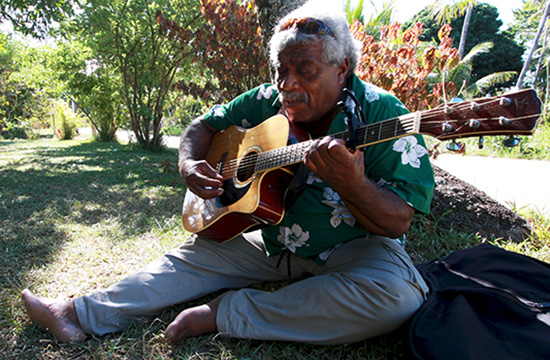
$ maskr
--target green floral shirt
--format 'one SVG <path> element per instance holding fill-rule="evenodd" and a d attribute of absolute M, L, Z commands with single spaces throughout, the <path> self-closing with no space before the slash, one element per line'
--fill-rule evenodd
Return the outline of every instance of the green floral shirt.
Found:
<path fill-rule="evenodd" d="M 273 255 L 287 249 L 301 257 L 314 259 L 317 263 L 323 263 L 334 249 L 343 243 L 357 237 L 367 235 L 368 231 L 359 225 L 337 193 L 329 186 L 310 172 L 306 189 L 286 212 L 282 221 L 277 225 L 263 227 L 262 233 L 268 254 Z M 417 211 L 425 213 L 429 211 L 434 185 L 433 173 L 422 135 L 415 135 L 398 138 L 366 147 L 364 153 L 365 175 L 379 185 L 393 191 Z M 250 129 L 279 112 L 281 107 L 276 86 L 269 84 L 264 84 L 241 95 L 226 105 L 216 106 L 204 116 L 204 121 L 221 132 L 231 124 Z M 354 76 L 352 83 L 352 90 L 360 103 L 368 124 L 397 117 L 408 112 L 404 105 L 390 93 L 365 82 Z M 345 116 L 341 111 L 331 124 L 327 134 L 333 134 L 347 130 Z"/>

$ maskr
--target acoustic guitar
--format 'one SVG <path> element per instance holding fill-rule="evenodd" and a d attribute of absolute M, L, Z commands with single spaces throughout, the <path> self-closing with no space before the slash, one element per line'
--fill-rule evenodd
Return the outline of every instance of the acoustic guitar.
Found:
<path fill-rule="evenodd" d="M 284 199 L 288 185 L 293 175 L 293 165 L 300 163 L 313 140 L 308 140 L 288 145 L 289 122 L 283 115 L 275 115 L 254 128 L 246 129 L 234 126 L 215 134 L 205 160 L 223 177 L 224 193 L 219 197 L 205 200 L 187 190 L 183 206 L 183 223 L 186 230 L 205 238 L 220 242 L 229 240 L 250 228 L 267 224 L 278 224 L 285 214 Z M 429 135 L 441 140 L 448 140 L 467 137 L 494 135 L 529 135 L 533 133 L 540 115 L 541 103 L 534 90 L 525 90 L 505 95 L 455 103 L 425 111 L 412 113 L 356 128 L 355 144 L 359 148 L 413 134 Z M 349 131 L 330 135 L 336 138 L 349 140 Z"/>

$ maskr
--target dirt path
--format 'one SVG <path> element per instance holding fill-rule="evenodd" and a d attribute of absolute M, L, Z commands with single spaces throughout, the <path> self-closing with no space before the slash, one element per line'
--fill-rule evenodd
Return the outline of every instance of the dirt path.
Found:
<path fill-rule="evenodd" d="M 509 207 L 514 203 L 517 208 L 528 207 L 541 211 L 546 214 L 550 214 L 550 190 L 548 184 L 550 177 L 550 161 L 545 161 L 510 159 L 455 155 L 451 154 L 442 154 L 433 163 L 444 170 L 465 181 L 484 192 L 490 197 Z"/>

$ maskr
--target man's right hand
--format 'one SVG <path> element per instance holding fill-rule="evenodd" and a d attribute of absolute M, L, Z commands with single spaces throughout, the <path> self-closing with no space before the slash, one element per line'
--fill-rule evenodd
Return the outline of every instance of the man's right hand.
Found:
<path fill-rule="evenodd" d="M 216 172 L 205 160 L 190 160 L 190 159 L 183 162 L 180 170 L 183 178 L 189 190 L 190 190 L 198 196 L 204 199 L 208 199 L 220 196 L 223 192 L 222 183 L 223 179 L 221 175 Z"/>
<path fill-rule="evenodd" d="M 211 142 L 216 130 L 198 118 L 191 122 L 182 136 L 180 144 L 179 163 L 179 170 L 189 190 L 204 199 L 210 199 L 218 196 L 223 193 L 222 185 L 223 177 L 215 171 L 205 159 Z"/>

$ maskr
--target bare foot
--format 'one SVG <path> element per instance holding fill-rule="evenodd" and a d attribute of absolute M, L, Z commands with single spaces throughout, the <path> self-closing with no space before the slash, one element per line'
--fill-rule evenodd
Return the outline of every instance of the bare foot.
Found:
<path fill-rule="evenodd" d="M 85 338 L 85 334 L 78 321 L 73 302 L 68 300 L 56 300 L 44 298 L 36 296 L 26 288 L 22 293 L 22 297 L 28 314 L 31 320 L 41 329 L 49 332 L 63 342 L 82 342 Z"/>
<path fill-rule="evenodd" d="M 166 339 L 169 343 L 173 344 L 191 336 L 196 336 L 216 331 L 217 330 L 216 319 L 216 315 L 219 303 L 226 293 L 224 293 L 208 303 L 195 307 L 183 310 L 166 329 Z"/>

